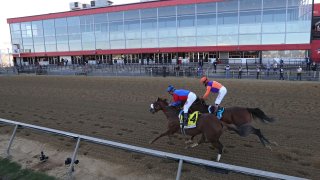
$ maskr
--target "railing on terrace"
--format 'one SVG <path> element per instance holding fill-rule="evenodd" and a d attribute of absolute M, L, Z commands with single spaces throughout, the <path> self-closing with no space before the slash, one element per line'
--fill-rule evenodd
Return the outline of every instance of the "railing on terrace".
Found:
<path fill-rule="evenodd" d="M 304 178 L 297 177 L 276 173 L 270 172 L 249 168 L 211 161 L 195 158 L 172 153 L 149 149 L 141 147 L 130 145 L 93 137 L 68 132 L 34 125 L 13 121 L 0 118 L 0 123 L 5 124 L 14 125 L 14 129 L 6 150 L 6 155 L 9 156 L 10 154 L 10 149 L 18 128 L 21 127 L 35 130 L 47 133 L 59 135 L 77 139 L 77 142 L 73 153 L 69 171 L 69 175 L 72 175 L 74 163 L 76 158 L 79 147 L 80 141 L 85 141 L 106 146 L 112 147 L 118 149 L 123 149 L 129 151 L 135 152 L 157 157 L 170 159 L 179 161 L 177 173 L 176 180 L 179 180 L 182 172 L 182 166 L 184 162 L 197 165 L 201 165 L 226 171 L 227 172 L 232 172 L 244 174 L 249 176 L 253 176 L 257 177 L 277 179 L 296 180 L 303 180 Z"/>
<path fill-rule="evenodd" d="M 143 64 L 145 65 L 137 64 L 117 64 L 111 65 L 107 64 L 91 65 L 79 65 L 57 66 L 53 65 L 45 66 L 26 66 L 20 67 L 0 68 L 0 74 L 5 75 L 11 75 L 25 73 L 43 75 L 78 75 L 101 76 L 168 76 L 191 77 L 199 77 L 203 75 L 206 75 L 210 77 L 221 78 L 238 78 L 238 67 L 242 65 L 242 78 L 251 79 L 256 78 L 256 68 L 257 64 L 250 64 L 246 65 L 240 64 L 230 64 L 229 76 L 224 69 L 226 64 L 218 64 L 215 71 L 212 64 L 205 63 L 201 69 L 197 63 L 187 63 L 182 65 L 170 64 Z M 259 65 L 261 69 L 258 79 L 280 79 L 279 65 L 275 70 L 271 65 L 270 71 L 267 71 L 266 65 Z M 297 74 L 297 65 L 293 64 L 284 64 L 284 80 L 296 80 Z M 315 72 L 311 70 L 307 71 L 307 65 L 302 65 L 303 69 L 302 76 L 302 80 L 320 81 L 320 75 L 319 68 Z"/>

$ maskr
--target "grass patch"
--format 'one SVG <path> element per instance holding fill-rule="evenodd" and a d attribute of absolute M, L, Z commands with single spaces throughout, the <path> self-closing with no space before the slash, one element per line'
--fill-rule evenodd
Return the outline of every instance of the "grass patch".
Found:
<path fill-rule="evenodd" d="M 52 177 L 40 172 L 35 172 L 31 170 L 27 169 L 21 169 L 21 166 L 18 164 L 7 159 L 4 159 L 0 158 L 0 179 L 8 179 L 27 180 L 54 180 L 57 178 Z"/>

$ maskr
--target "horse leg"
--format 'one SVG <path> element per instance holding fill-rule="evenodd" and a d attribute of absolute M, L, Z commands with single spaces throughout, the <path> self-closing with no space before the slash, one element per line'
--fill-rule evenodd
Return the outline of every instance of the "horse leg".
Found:
<path fill-rule="evenodd" d="M 188 144 L 193 143 L 193 140 L 195 136 L 194 134 L 190 139 L 186 139 L 185 144 Z"/>
<path fill-rule="evenodd" d="M 239 126 L 239 130 L 240 134 L 238 135 L 245 137 L 249 135 L 250 134 L 254 134 L 258 137 L 260 141 L 266 148 L 267 145 L 265 144 L 271 144 L 267 138 L 265 138 L 261 132 L 261 130 L 259 129 L 254 128 L 252 125 L 244 125 L 240 127 Z M 269 145 L 268 147 L 271 149 L 271 148 Z"/>
<path fill-rule="evenodd" d="M 188 147 L 193 148 L 205 142 L 205 138 L 204 134 L 202 134 L 201 139 L 196 143 L 190 144 L 192 145 L 185 147 L 188 148 L 190 148 Z M 192 138 L 193 140 L 194 135 Z"/>
<path fill-rule="evenodd" d="M 149 143 L 151 144 L 158 140 L 160 138 L 164 136 L 170 135 L 173 134 L 170 130 L 167 130 L 167 131 L 161 134 L 151 141 Z"/>
<path fill-rule="evenodd" d="M 219 140 L 215 141 L 217 142 L 212 142 L 212 145 L 218 149 L 218 154 L 216 160 L 218 162 L 219 162 L 223 151 L 223 146 Z"/>

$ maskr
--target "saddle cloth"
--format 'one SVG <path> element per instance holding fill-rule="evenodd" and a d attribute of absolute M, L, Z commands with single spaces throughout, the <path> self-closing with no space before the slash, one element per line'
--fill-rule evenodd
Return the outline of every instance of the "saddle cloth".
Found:
<path fill-rule="evenodd" d="M 184 130 L 185 129 L 195 128 L 196 126 L 196 124 L 200 114 L 202 114 L 198 111 L 196 111 L 194 112 L 190 114 L 189 113 L 188 122 L 187 126 L 184 126 Z M 180 111 L 179 116 L 180 124 L 183 123 L 183 111 L 184 110 Z"/>

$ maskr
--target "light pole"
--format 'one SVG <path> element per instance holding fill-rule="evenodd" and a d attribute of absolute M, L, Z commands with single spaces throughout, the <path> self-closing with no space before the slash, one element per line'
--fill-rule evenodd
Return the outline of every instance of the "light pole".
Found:
<path fill-rule="evenodd" d="M 10 68 L 11 66 L 10 53 L 9 48 L 8 47 L 7 49 L 8 53 L 9 66 Z"/>

